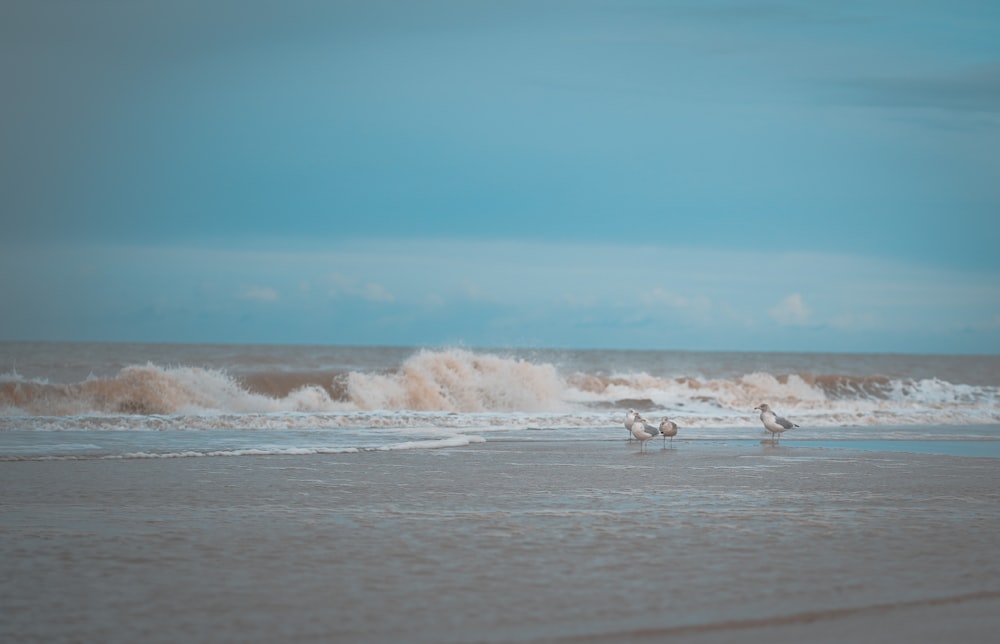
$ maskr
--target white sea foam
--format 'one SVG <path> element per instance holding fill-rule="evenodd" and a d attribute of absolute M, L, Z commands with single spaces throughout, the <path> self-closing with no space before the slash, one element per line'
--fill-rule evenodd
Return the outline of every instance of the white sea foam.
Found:
<path fill-rule="evenodd" d="M 287 437 L 284 444 L 277 444 L 253 432 L 245 432 L 222 441 L 217 434 L 208 438 L 185 436 L 183 431 L 163 441 L 147 441 L 140 437 L 132 437 L 126 444 L 148 444 L 141 450 L 123 450 L 114 441 L 83 444 L 33 442 L 29 445 L 0 444 L 0 461 L 49 460 L 116 460 L 254 456 L 291 456 L 356 453 L 378 451 L 428 450 L 461 447 L 486 441 L 482 436 L 453 434 L 440 437 L 425 437 L 419 440 L 386 443 L 378 438 L 356 433 L 345 437 L 325 437 L 338 444 L 317 445 L 317 435 Z M 215 449 L 213 445 L 238 442 L 239 446 Z M 201 441 L 204 446 L 196 448 L 180 446 Z"/>
<path fill-rule="evenodd" d="M 112 375 L 59 384 L 46 377 L 25 377 L 13 371 L 0 376 L 0 429 L 59 430 L 282 429 L 381 427 L 452 428 L 594 427 L 619 423 L 618 415 L 633 406 L 652 416 L 667 414 L 690 427 L 719 427 L 757 425 L 753 407 L 765 401 L 782 414 L 809 426 L 1000 423 L 999 387 L 994 384 L 961 384 L 935 376 L 915 378 L 862 373 L 853 375 L 753 370 L 721 376 L 677 373 L 616 369 L 609 376 L 598 361 L 584 369 L 544 360 L 462 349 L 419 350 L 389 369 L 304 373 L 298 376 L 286 365 L 267 363 L 272 373 L 255 371 L 252 378 L 219 368 L 146 364 L 125 367 Z"/>
<path fill-rule="evenodd" d="M 535 364 L 521 359 L 505 358 L 490 354 L 479 354 L 465 350 L 431 351 L 424 350 L 407 360 L 398 372 L 391 374 L 349 373 L 347 380 L 351 402 L 359 409 L 403 409 L 471 412 L 488 411 L 533 411 L 552 410 L 565 405 L 566 384 L 552 364 Z"/>

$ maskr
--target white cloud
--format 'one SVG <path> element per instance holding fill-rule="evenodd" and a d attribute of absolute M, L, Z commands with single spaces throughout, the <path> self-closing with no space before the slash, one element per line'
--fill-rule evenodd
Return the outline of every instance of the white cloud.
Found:
<path fill-rule="evenodd" d="M 241 299 L 250 300 L 260 302 L 273 302 L 279 299 L 278 292 L 273 288 L 261 286 L 250 286 L 243 289 L 240 294 Z"/>
<path fill-rule="evenodd" d="M 639 298 L 642 303 L 649 306 L 658 305 L 664 305 L 677 310 L 700 316 L 707 316 L 712 306 L 711 299 L 705 296 L 688 297 L 670 292 L 658 287 L 640 294 Z"/>
<path fill-rule="evenodd" d="M 567 293 L 562 296 L 561 301 L 563 304 L 571 308 L 578 309 L 585 309 L 594 308 L 598 305 L 597 300 L 594 296 L 583 296 Z"/>
<path fill-rule="evenodd" d="M 476 299 L 482 297 L 482 290 L 479 285 L 469 280 L 463 280 L 462 284 L 462 288 L 466 296 L 472 299 Z"/>
<path fill-rule="evenodd" d="M 423 307 L 427 310 L 435 310 L 444 308 L 447 302 L 444 297 L 436 293 L 429 293 L 423 299 Z"/>
<path fill-rule="evenodd" d="M 366 283 L 363 288 L 362 293 L 363 298 L 370 301 L 385 302 L 390 302 L 394 301 L 394 297 L 382 285 L 374 283 Z"/>
<path fill-rule="evenodd" d="M 338 273 L 333 273 L 327 277 L 330 287 L 327 292 L 331 297 L 353 297 L 375 302 L 392 302 L 396 299 L 383 285 L 371 282 L 362 282 L 356 278 Z"/>
<path fill-rule="evenodd" d="M 643 303 L 648 305 L 657 304 L 665 304 L 672 307 L 679 308 L 686 308 L 688 304 L 687 298 L 682 297 L 666 291 L 658 287 L 646 292 L 640 294 L 640 299 Z"/>
<path fill-rule="evenodd" d="M 114 315 L 124 320 L 136 309 L 200 312 L 208 324 L 243 312 L 248 302 L 286 308 L 289 337 L 323 338 L 323 330 L 353 319 L 354 307 L 391 305 L 394 323 L 381 329 L 361 325 L 344 341 L 419 342 L 460 339 L 469 342 L 552 342 L 566 345 L 754 349 L 794 348 L 795 336 L 784 332 L 797 325 L 812 328 L 816 349 L 886 350 L 885 337 L 899 338 L 892 350 L 951 351 L 956 347 L 983 352 L 998 352 L 1000 274 L 972 272 L 859 256 L 787 255 L 705 249 L 633 248 L 619 245 L 519 244 L 515 247 L 497 242 L 401 241 L 282 251 L 155 247 L 22 247 L 0 242 L 0 265 L 13 274 L 26 264 L 34 266 L 31 282 L 0 281 L 0 301 L 15 303 L 21 315 L 0 319 L 0 336 L 29 338 L 49 319 L 59 317 L 72 305 L 93 315 Z M 622 260 L 623 256 L 670 255 L 674 260 L 668 277 L 657 265 Z M 66 263 L 80 264 L 96 262 L 101 280 L 66 274 Z M 41 291 L 59 294 L 51 303 L 39 303 L 35 294 Z M 150 322 L 146 337 L 161 337 L 164 332 Z M 114 299 L 94 285 L 112 284 Z M 158 283 L 162 301 L 156 300 L 149 284 Z M 280 339 L 271 329 L 261 329 L 262 337 Z M 311 328 L 295 330 L 299 320 L 307 320 Z M 337 298 L 338 307 L 323 306 L 327 298 Z M 215 327 L 205 327 L 204 338 L 211 338 Z"/>
<path fill-rule="evenodd" d="M 785 298 L 775 306 L 768 311 L 771 317 L 781 325 L 786 326 L 802 326 L 808 324 L 810 320 L 811 311 L 805 304 L 800 293 L 793 293 Z"/>

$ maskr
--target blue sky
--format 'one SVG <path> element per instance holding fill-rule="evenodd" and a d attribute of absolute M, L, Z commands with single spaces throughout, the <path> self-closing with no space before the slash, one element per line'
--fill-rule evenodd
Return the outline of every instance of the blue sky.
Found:
<path fill-rule="evenodd" d="M 0 224 L 1 339 L 579 347 L 1000 354 L 1000 8 L 992 2 L 705 2 L 489 0 L 318 2 L 310 0 L 143 3 L 114 0 L 91 3 L 16 0 L 0 5 Z"/>

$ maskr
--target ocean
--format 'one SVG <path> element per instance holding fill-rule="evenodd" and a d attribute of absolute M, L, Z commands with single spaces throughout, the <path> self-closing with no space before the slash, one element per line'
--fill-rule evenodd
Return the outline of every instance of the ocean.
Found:
<path fill-rule="evenodd" d="M 801 426 L 781 439 L 788 441 L 973 441 L 979 450 L 1000 437 L 1000 356 L 948 356 L 580 350 L 227 345 L 58 343 L 0 343 L 0 459 L 145 458 L 335 453 L 374 450 L 448 449 L 483 441 L 613 441 L 628 437 L 622 424 L 626 409 L 635 408 L 652 422 L 668 416 L 681 426 L 680 440 L 755 439 L 762 432 L 754 407 L 763 402 Z"/>
<path fill-rule="evenodd" d="M 0 642 L 57 642 L 324 642 L 462 644 L 471 642 L 744 644 L 841 643 L 846 641 L 993 642 L 1000 629 L 1000 357 L 422 348 L 48 343 L 3 343 L 0 354 Z M 631 407 L 654 423 L 667 415 L 681 427 L 673 443 L 630 441 L 622 422 Z M 754 407 L 764 402 L 800 426 L 774 440 L 764 432 Z"/>

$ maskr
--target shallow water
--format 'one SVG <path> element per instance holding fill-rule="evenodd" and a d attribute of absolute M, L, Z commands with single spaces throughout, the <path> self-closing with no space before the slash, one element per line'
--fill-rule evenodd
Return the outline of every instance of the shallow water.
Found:
<path fill-rule="evenodd" d="M 994 459 L 752 441 L 693 441 L 644 453 L 621 439 L 614 442 L 494 441 L 442 450 L 266 457 L 0 462 L 0 500 L 4 509 L 0 555 L 0 604 L 6 608 L 0 634 L 4 639 L 113 641 L 330 641 L 391 642 L 538 641 L 589 635 L 609 641 L 641 629 L 720 628 L 737 621 L 999 592 L 1000 471 Z M 737 632 L 736 639 L 755 641 L 753 633 Z M 879 626 L 892 634 L 892 620 Z"/>

